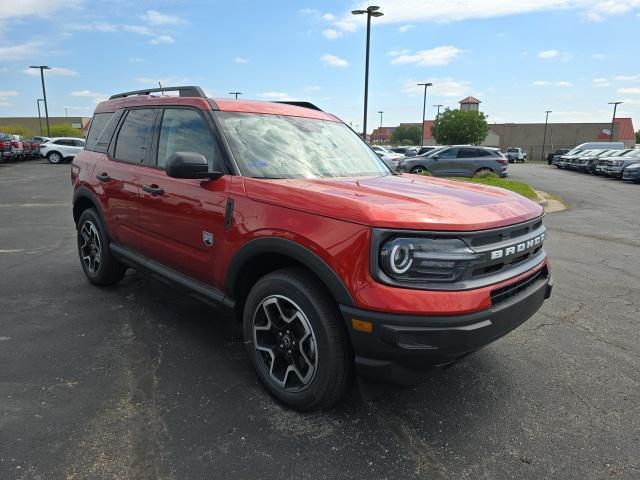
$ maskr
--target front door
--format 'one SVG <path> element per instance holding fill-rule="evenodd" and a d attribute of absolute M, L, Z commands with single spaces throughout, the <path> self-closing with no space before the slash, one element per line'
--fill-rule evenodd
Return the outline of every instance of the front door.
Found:
<path fill-rule="evenodd" d="M 447 176 L 452 174 L 450 173 L 454 168 L 454 163 L 459 149 L 454 147 L 445 149 L 439 152 L 432 157 L 432 161 L 428 168 L 434 176 Z"/>
<path fill-rule="evenodd" d="M 139 227 L 145 236 L 141 253 L 175 270 L 216 288 L 220 288 L 217 272 L 218 260 L 223 252 L 225 210 L 231 178 L 228 174 L 214 181 L 172 178 L 167 176 L 164 169 L 166 161 L 174 152 L 195 152 L 204 155 L 209 163 L 210 170 L 225 171 L 217 142 L 212 134 L 212 126 L 200 110 L 189 108 L 166 108 L 163 112 L 159 128 L 156 134 L 150 163 L 140 170 Z"/>

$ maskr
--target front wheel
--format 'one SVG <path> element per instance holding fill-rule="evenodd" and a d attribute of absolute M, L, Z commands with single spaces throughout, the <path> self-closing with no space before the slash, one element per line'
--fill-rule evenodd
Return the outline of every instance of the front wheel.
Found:
<path fill-rule="evenodd" d="M 62 163 L 63 159 L 62 155 L 60 153 L 56 152 L 50 152 L 47 156 L 49 163 L 54 164 L 58 164 Z"/>
<path fill-rule="evenodd" d="M 350 346 L 341 316 L 335 303 L 322 284 L 307 271 L 297 268 L 278 270 L 263 277 L 252 288 L 245 303 L 243 315 L 243 331 L 248 356 L 259 378 L 268 391 L 282 404 L 299 411 L 311 411 L 329 408 L 341 398 L 350 384 L 353 370 L 353 361 Z"/>
<path fill-rule="evenodd" d="M 87 209 L 80 216 L 77 227 L 77 241 L 78 251 L 84 273 L 92 283 L 101 286 L 106 286 L 114 284 L 121 280 L 125 273 L 126 267 L 115 259 L 109 249 L 108 239 L 100 218 L 94 209 Z"/>
<path fill-rule="evenodd" d="M 414 166 L 410 171 L 411 174 L 418 174 L 420 175 L 428 171 L 425 167 L 421 166 Z"/>

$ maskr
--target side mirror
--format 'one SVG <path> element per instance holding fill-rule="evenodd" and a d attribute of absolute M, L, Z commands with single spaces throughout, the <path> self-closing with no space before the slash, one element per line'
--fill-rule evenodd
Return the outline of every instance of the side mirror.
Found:
<path fill-rule="evenodd" d="M 206 158 L 201 154 L 193 152 L 176 152 L 167 159 L 165 166 L 166 175 L 173 178 L 194 179 L 206 179 L 213 180 L 223 176 L 223 172 L 208 172 L 209 167 Z"/>

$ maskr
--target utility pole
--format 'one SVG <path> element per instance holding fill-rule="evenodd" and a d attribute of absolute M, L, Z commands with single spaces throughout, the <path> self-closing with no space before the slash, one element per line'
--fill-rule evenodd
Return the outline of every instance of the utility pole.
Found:
<path fill-rule="evenodd" d="M 65 117 L 68 118 L 68 107 L 64 107 L 65 113 Z"/>
<path fill-rule="evenodd" d="M 366 141 L 367 121 L 368 93 L 369 60 L 370 44 L 371 17 L 379 17 L 385 15 L 379 11 L 379 6 L 370 6 L 365 10 L 354 10 L 350 13 L 354 15 L 367 14 L 366 43 L 366 50 L 365 73 L 364 103 L 363 128 L 363 133 L 362 137 L 364 141 Z"/>
<path fill-rule="evenodd" d="M 382 120 L 384 111 L 379 111 L 378 112 L 380 115 L 380 119 L 379 136 L 379 143 L 382 143 L 382 125 L 383 121 Z"/>
<path fill-rule="evenodd" d="M 237 98 L 238 100 L 238 96 L 242 94 L 242 92 L 229 92 L 230 95 L 234 95 L 236 100 Z"/>
<path fill-rule="evenodd" d="M 613 115 L 611 124 L 610 135 L 609 141 L 612 142 L 613 140 L 614 131 L 616 114 L 617 107 L 618 105 L 624 103 L 621 101 L 617 101 L 615 102 L 611 102 L 607 103 L 610 105 L 614 105 Z"/>
<path fill-rule="evenodd" d="M 426 103 L 426 99 L 427 89 L 428 87 L 434 85 L 431 83 L 419 83 L 418 86 L 424 86 L 423 108 L 422 117 L 422 127 L 421 132 L 420 148 L 424 147 L 423 146 L 425 130 L 425 125 Z"/>
<path fill-rule="evenodd" d="M 28 68 L 35 69 L 40 69 L 41 80 L 45 110 L 45 114 L 47 127 L 47 136 L 51 137 L 50 128 L 49 118 L 48 111 L 48 107 L 46 94 L 44 78 L 44 70 L 50 69 L 50 67 L 45 65 L 38 66 L 31 66 Z"/>
<path fill-rule="evenodd" d="M 544 132 L 543 136 L 542 151 L 542 159 L 544 162 L 545 156 L 544 157 L 545 152 L 546 138 L 548 121 L 549 113 L 552 113 L 552 111 L 545 111 L 546 114 Z"/>

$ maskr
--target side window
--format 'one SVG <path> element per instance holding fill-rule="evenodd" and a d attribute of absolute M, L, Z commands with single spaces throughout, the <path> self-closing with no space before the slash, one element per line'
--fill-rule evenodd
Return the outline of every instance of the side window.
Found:
<path fill-rule="evenodd" d="M 98 139 L 104 128 L 107 124 L 109 120 L 114 114 L 110 112 L 108 113 L 102 113 L 94 114 L 93 118 L 91 122 L 87 136 L 86 149 L 89 150 L 93 150 L 98 141 Z"/>
<path fill-rule="evenodd" d="M 479 149 L 471 148 L 459 148 L 458 158 L 477 158 L 475 157 L 483 156 L 483 152 Z"/>
<path fill-rule="evenodd" d="M 456 158 L 459 149 L 455 148 L 452 148 L 444 150 L 438 154 L 439 158 L 448 159 L 452 158 Z"/>
<path fill-rule="evenodd" d="M 80 140 L 74 140 L 73 142 L 75 147 L 81 147 L 81 148 L 85 146 L 85 145 L 84 141 Z"/>
<path fill-rule="evenodd" d="M 179 109 L 173 108 L 164 110 L 159 138 L 157 166 L 164 167 L 168 158 L 176 152 L 194 152 L 202 154 L 206 158 L 211 170 L 216 170 L 220 168 L 220 157 L 219 152 L 206 121 L 198 111 L 191 109 Z"/>
<path fill-rule="evenodd" d="M 154 125 L 156 112 L 154 109 L 138 109 L 129 111 L 120 129 L 116 143 L 115 152 L 115 159 L 121 161 L 133 163 L 139 163 L 143 162 L 147 154 L 150 134 Z"/>

